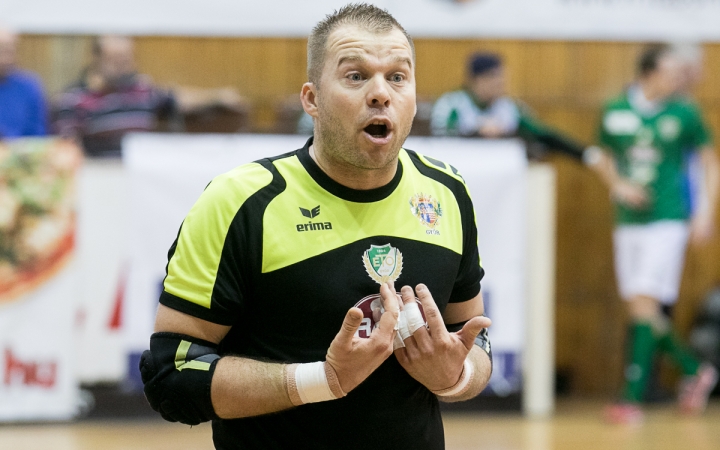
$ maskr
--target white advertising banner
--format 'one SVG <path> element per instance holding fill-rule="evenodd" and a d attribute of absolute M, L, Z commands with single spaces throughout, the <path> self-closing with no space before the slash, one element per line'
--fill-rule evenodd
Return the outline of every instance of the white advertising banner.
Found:
<path fill-rule="evenodd" d="M 389 10 L 414 37 L 478 37 L 501 38 L 614 40 L 671 40 L 720 41 L 720 0 L 375 0 L 375 4 Z M 350 1 L 346 0 L 314 0 L 305 2 L 294 0 L 240 1 L 218 0 L 154 0 L 150 2 L 142 0 L 92 0 L 3 0 L 0 4 L 0 18 L 22 32 L 84 34 L 116 33 L 150 35 L 244 36 L 307 36 L 314 25 L 326 15 Z"/>
<path fill-rule="evenodd" d="M 127 137 L 124 143 L 124 161 L 128 175 L 130 223 L 129 236 L 130 269 L 123 321 L 129 347 L 131 373 L 135 373 L 139 354 L 147 348 L 167 262 L 167 253 L 177 234 L 180 224 L 209 181 L 215 176 L 244 163 L 294 150 L 303 146 L 306 138 L 299 136 L 238 135 L 196 135 L 138 134 Z M 488 315 L 494 320 L 491 335 L 495 360 L 495 370 L 491 387 L 497 394 L 504 395 L 518 390 L 520 385 L 520 356 L 523 346 L 525 284 L 527 167 L 523 145 L 515 140 L 492 141 L 428 138 L 410 138 L 405 146 L 421 153 L 450 163 L 459 169 L 470 188 L 476 212 L 480 251 L 486 275 L 482 283 Z"/>
<path fill-rule="evenodd" d="M 81 155 L 76 146 L 60 141 L 45 139 L 26 139 L 0 145 L 0 282 L 0 421 L 68 420 L 77 413 L 77 384 L 75 370 L 75 340 L 74 327 L 78 294 L 78 274 L 75 247 L 76 226 L 75 195 L 76 174 Z"/>

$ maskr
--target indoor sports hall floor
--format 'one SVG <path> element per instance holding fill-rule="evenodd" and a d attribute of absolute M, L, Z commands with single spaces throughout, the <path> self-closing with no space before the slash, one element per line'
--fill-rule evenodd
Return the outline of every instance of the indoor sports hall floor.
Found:
<path fill-rule="evenodd" d="M 682 449 L 703 450 L 720 449 L 720 402 L 716 401 L 710 405 L 706 414 L 698 418 L 681 418 L 669 405 L 649 409 L 645 424 L 638 426 L 610 426 L 599 421 L 602 403 L 569 401 L 560 401 L 555 418 L 547 420 L 527 420 L 516 414 L 470 415 L 445 415 L 447 450 L 491 449 L 496 450 L 598 450 L 602 449 L 641 450 L 673 450 Z M 68 425 L 0 425 L 0 449 L 5 450 L 212 450 L 210 428 L 207 424 L 193 428 L 154 420 L 132 421 L 86 421 Z"/>

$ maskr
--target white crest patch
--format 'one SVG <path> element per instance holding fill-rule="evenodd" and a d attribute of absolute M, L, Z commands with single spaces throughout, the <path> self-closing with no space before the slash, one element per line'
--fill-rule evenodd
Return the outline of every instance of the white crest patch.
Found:
<path fill-rule="evenodd" d="M 676 117 L 667 115 L 659 118 L 657 126 L 660 137 L 664 140 L 669 141 L 675 140 L 678 136 L 680 132 L 681 125 L 679 119 Z"/>
<path fill-rule="evenodd" d="M 630 110 L 619 110 L 617 111 L 612 111 L 605 115 L 603 122 L 603 126 L 608 133 L 614 135 L 631 135 L 636 133 L 640 128 L 642 123 L 640 117 Z"/>

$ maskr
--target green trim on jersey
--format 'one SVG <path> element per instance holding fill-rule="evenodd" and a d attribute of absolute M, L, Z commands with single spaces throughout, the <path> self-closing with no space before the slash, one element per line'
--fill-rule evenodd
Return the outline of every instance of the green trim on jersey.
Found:
<path fill-rule="evenodd" d="M 237 168 L 216 178 L 210 183 L 184 220 L 173 255 L 168 264 L 167 275 L 164 281 L 164 291 L 208 309 L 212 306 L 211 301 L 226 235 L 237 212 L 249 197 L 270 183 L 273 178 L 271 173 L 257 163 L 251 163 Z M 202 229 L 204 233 L 183 233 L 184 228 L 195 230 Z"/>
<path fill-rule="evenodd" d="M 689 217 L 690 209 L 685 170 L 686 158 L 689 153 L 711 144 L 711 138 L 699 111 L 692 103 L 679 99 L 670 99 L 653 115 L 644 115 L 632 106 L 628 92 L 605 105 L 599 128 L 599 142 L 610 151 L 620 175 L 646 188 L 650 196 L 650 205 L 641 209 L 634 209 L 616 202 L 616 222 L 625 224 L 646 223 L 661 220 L 685 220 Z"/>

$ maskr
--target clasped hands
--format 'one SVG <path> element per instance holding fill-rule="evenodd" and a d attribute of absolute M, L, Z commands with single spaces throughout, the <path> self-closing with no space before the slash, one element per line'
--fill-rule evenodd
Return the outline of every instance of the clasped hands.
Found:
<path fill-rule="evenodd" d="M 474 344 L 475 339 L 482 329 L 490 326 L 491 320 L 485 317 L 475 317 L 468 321 L 459 332 L 453 333 L 447 331 L 441 314 L 428 288 L 423 284 L 417 285 L 414 293 L 410 286 L 403 286 L 400 298 L 389 284 L 383 284 L 380 289 L 383 311 L 376 327 L 368 338 L 361 338 L 354 335 L 362 323 L 363 313 L 359 308 L 351 308 L 346 315 L 340 330 L 328 349 L 326 360 L 335 370 L 343 391 L 347 393 L 354 389 L 382 364 L 393 352 L 393 341 L 397 332 L 399 312 L 404 305 L 415 302 L 415 294 L 422 304 L 428 327 L 420 327 L 404 340 L 405 347 L 396 349 L 394 353 L 401 366 L 416 380 L 432 391 L 436 391 L 448 388 L 456 384 L 462 373 L 464 361 Z"/>

